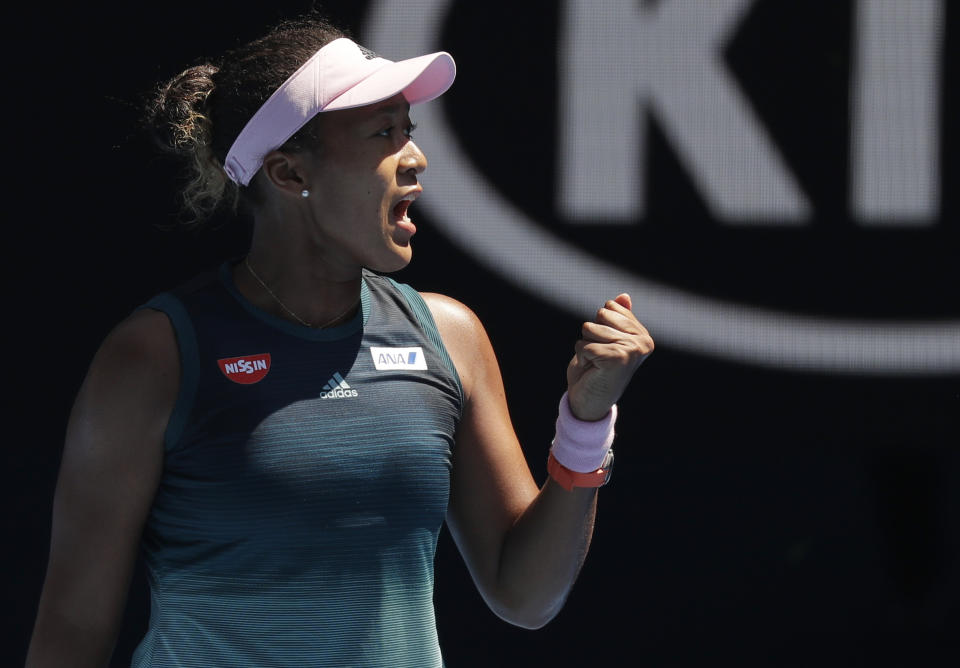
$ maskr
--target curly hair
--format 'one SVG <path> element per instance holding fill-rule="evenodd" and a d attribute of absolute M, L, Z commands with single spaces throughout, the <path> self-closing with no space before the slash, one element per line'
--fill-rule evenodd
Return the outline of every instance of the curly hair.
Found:
<path fill-rule="evenodd" d="M 239 204 L 254 207 L 262 200 L 254 181 L 247 187 L 239 186 L 226 175 L 223 165 L 231 145 L 252 116 L 284 81 L 318 50 L 333 40 L 348 35 L 317 15 L 281 22 L 264 36 L 224 54 L 215 64 L 205 63 L 190 67 L 159 86 L 147 106 L 146 121 L 160 146 L 183 159 L 187 164 L 187 182 L 182 191 L 182 207 L 188 225 L 196 226 L 204 222 L 225 203 L 235 212 Z M 279 148 L 292 152 L 318 147 L 313 123 L 309 123 Z"/>

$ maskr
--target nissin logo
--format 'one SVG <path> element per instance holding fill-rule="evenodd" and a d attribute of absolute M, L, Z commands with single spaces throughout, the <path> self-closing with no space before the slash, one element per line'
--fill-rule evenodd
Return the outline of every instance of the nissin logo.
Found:
<path fill-rule="evenodd" d="M 400 348 L 370 347 L 372 360 L 376 369 L 381 371 L 388 370 L 427 370 L 426 360 L 421 347 L 404 347 Z"/>
<path fill-rule="evenodd" d="M 442 99 L 417 107 L 418 143 L 430 160 L 431 197 L 420 205 L 433 226 L 476 261 L 529 294 L 581 318 L 595 311 L 596 305 L 621 290 L 632 294 L 635 311 L 660 344 L 685 352 L 772 368 L 834 374 L 939 375 L 960 372 L 960 313 L 942 286 L 957 285 L 957 221 L 944 213 L 956 205 L 943 152 L 958 117 L 944 113 L 944 45 L 956 22 L 947 19 L 946 0 L 859 0 L 802 4 L 760 0 L 560 1 L 554 18 L 522 12 L 504 27 L 491 3 L 414 0 L 402 3 L 373 0 L 364 19 L 362 42 L 395 60 L 448 49 L 462 62 L 462 78 Z M 516 37 L 515 69 L 490 62 L 482 38 L 493 29 Z M 376 368 L 401 368 L 408 359 L 384 357 Z M 556 29 L 531 40 L 532 23 Z M 504 104 L 477 105 L 488 96 Z M 499 159 L 508 152 L 516 169 Z"/>
<path fill-rule="evenodd" d="M 223 374 L 231 381 L 241 384 L 250 384 L 257 383 L 265 377 L 270 370 L 271 357 L 269 353 L 251 355 L 240 357 L 218 359 L 218 366 Z"/>

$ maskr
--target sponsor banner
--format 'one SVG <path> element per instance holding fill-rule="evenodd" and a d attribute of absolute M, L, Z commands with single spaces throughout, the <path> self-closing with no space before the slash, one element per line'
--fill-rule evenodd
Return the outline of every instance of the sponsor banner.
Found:
<path fill-rule="evenodd" d="M 532 13 L 516 12 L 508 22 L 487 3 L 420 0 L 397 3 L 369 2 L 360 41 L 393 60 L 448 49 L 457 59 L 461 77 L 441 100 L 416 106 L 417 143 L 429 158 L 428 187 L 416 210 L 474 261 L 543 301 L 582 319 L 618 292 L 630 292 L 636 312 L 661 346 L 732 362 L 801 372 L 897 376 L 936 376 L 960 372 L 960 312 L 950 286 L 958 283 L 956 191 L 943 185 L 957 180 L 945 139 L 956 132 L 957 115 L 947 113 L 946 0 L 886 1 L 779 3 L 754 0 L 664 0 L 659 2 L 564 0 Z M 490 58 L 490 33 L 510 44 L 509 54 Z"/>

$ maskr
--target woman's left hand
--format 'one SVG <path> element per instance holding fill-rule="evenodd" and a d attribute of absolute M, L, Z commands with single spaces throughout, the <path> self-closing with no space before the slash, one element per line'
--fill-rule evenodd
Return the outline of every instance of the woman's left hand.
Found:
<path fill-rule="evenodd" d="M 571 410 L 576 417 L 583 420 L 601 420 L 621 396 L 634 372 L 654 349 L 654 343 L 649 333 L 631 311 L 632 304 L 630 296 L 624 293 L 609 301 L 599 310 L 593 321 L 584 323 L 581 330 L 581 339 L 575 344 L 575 355 L 567 367 L 568 399 Z"/>

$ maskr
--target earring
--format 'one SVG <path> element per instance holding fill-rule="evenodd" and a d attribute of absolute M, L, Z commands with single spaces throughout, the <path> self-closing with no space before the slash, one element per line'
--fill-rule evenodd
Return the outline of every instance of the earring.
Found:
<path fill-rule="evenodd" d="M 310 197 L 309 196 L 310 193 L 308 189 L 303 189 L 301 192 L 301 196 L 304 198 Z"/>

